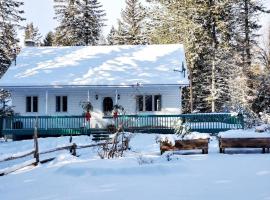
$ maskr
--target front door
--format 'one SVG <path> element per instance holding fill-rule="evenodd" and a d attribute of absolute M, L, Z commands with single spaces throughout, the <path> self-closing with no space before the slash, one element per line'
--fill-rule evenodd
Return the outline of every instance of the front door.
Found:
<path fill-rule="evenodd" d="M 110 115 L 113 109 L 113 101 L 111 97 L 105 97 L 103 101 L 103 111 L 105 115 Z"/>

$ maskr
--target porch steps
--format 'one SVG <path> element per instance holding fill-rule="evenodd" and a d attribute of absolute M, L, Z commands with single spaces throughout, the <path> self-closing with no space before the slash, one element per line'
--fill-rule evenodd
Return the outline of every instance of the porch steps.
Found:
<path fill-rule="evenodd" d="M 93 136 L 92 140 L 95 141 L 102 141 L 107 140 L 111 137 L 109 137 L 111 133 L 107 131 L 95 131 L 90 134 Z"/>

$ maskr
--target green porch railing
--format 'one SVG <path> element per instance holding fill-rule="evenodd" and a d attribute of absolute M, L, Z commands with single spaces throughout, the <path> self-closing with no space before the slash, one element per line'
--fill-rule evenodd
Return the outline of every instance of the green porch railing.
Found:
<path fill-rule="evenodd" d="M 84 116 L 37 116 L 39 117 L 31 116 L 14 116 L 12 117 L 5 117 L 3 120 L 3 129 L 2 131 L 3 135 L 24 136 L 30 135 L 29 136 L 33 135 L 35 124 L 37 120 L 37 124 L 39 135 L 43 136 L 58 135 L 64 135 L 89 134 L 90 130 L 87 126 L 87 122 Z"/>
<path fill-rule="evenodd" d="M 234 129 L 240 129 L 244 128 L 244 121 L 242 115 L 234 116 L 229 113 L 215 113 L 217 114 L 207 113 L 203 114 L 191 114 L 169 115 L 123 115 L 118 117 L 115 121 L 117 128 L 121 123 L 127 131 L 152 132 L 173 133 L 177 120 L 181 119 L 187 125 L 191 128 L 191 131 L 203 132 L 208 133 L 217 133 L 223 131 Z"/>
<path fill-rule="evenodd" d="M 194 131 L 209 133 L 216 133 L 227 130 L 244 128 L 243 118 L 242 115 L 237 116 L 233 116 L 230 114 L 220 114 L 193 114 L 171 115 L 123 115 L 114 120 L 116 128 L 122 123 L 126 131 L 136 132 L 134 131 L 149 133 L 174 133 L 175 124 L 177 120 L 182 119 L 186 124 L 190 126 L 191 130 Z M 34 131 L 34 127 L 37 119 L 38 130 L 39 136 L 77 135 L 88 134 L 102 131 L 106 131 L 106 127 L 99 129 L 90 129 L 84 116 L 37 116 L 39 117 L 31 116 L 15 116 L 11 117 L 7 117 L 3 118 L 3 124 L 2 135 L 23 136 L 32 136 Z"/>

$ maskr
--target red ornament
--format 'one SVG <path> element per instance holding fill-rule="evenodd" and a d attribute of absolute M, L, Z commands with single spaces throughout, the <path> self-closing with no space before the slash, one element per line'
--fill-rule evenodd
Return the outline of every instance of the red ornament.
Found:
<path fill-rule="evenodd" d="M 118 118 L 118 112 L 115 111 L 113 114 L 113 118 Z"/>
<path fill-rule="evenodd" d="M 87 112 L 85 115 L 86 120 L 89 121 L 90 121 L 91 116 L 90 112 Z"/>

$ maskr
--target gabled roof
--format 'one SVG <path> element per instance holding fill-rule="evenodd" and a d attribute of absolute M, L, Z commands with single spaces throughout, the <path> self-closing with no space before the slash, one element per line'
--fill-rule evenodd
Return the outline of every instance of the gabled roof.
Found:
<path fill-rule="evenodd" d="M 167 45 L 111 46 L 84 46 L 62 47 L 27 47 L 22 49 L 21 53 L 17 56 L 16 65 L 13 63 L 0 81 L 0 86 L 46 86 L 50 87 L 57 86 L 127 86 L 139 84 L 148 85 L 185 85 L 189 84 L 187 74 L 187 70 L 185 75 L 180 72 L 175 72 L 174 69 L 181 70 L 183 65 L 187 68 L 186 65 L 183 45 L 177 44 Z"/>

